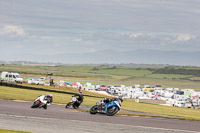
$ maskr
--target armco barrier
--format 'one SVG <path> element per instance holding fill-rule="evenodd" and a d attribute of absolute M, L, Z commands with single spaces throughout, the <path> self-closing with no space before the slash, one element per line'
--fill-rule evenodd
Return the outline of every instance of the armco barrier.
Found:
<path fill-rule="evenodd" d="M 156 104 L 166 104 L 166 101 L 162 100 L 158 100 L 146 99 L 139 99 L 139 103 L 143 103 Z"/>
<path fill-rule="evenodd" d="M 33 90 L 45 91 L 59 93 L 65 94 L 69 94 L 73 95 L 77 93 L 75 93 L 62 91 L 52 90 L 50 90 L 42 88 L 32 87 L 28 86 L 24 86 L 20 84 L 12 83 L 4 82 L 0 81 L 0 86 L 6 86 L 11 87 L 24 89 Z M 105 98 L 103 97 L 93 96 L 87 95 L 83 95 L 85 96 L 99 98 Z"/>

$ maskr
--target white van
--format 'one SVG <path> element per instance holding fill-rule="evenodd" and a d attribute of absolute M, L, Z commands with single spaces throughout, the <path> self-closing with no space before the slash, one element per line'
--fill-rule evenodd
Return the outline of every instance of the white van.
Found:
<path fill-rule="evenodd" d="M 177 107 L 185 107 L 186 102 L 184 101 L 175 101 L 175 102 L 174 106 Z"/>
<path fill-rule="evenodd" d="M 22 83 L 23 83 L 23 78 L 21 77 L 19 73 L 12 73 L 6 72 L 2 72 L 1 75 L 1 81 L 11 82 Z"/>

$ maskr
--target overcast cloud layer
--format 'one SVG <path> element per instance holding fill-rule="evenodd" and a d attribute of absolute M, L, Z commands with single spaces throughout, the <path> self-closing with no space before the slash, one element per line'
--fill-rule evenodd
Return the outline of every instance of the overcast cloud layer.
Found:
<path fill-rule="evenodd" d="M 186 65 L 193 65 L 200 66 L 200 1 L 198 0 L 66 0 L 0 0 L 0 60 L 23 61 L 21 60 L 44 62 L 57 62 L 77 64 L 84 63 L 140 63 Z"/>

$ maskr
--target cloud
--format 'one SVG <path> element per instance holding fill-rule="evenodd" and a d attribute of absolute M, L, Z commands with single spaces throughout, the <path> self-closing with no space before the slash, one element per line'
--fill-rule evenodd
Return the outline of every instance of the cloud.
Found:
<path fill-rule="evenodd" d="M 76 42 L 80 42 L 82 40 L 80 39 L 74 39 L 71 41 Z"/>
<path fill-rule="evenodd" d="M 171 34 L 165 33 L 158 33 L 154 32 L 156 33 L 152 32 L 143 32 L 145 33 L 141 32 L 142 33 L 138 32 L 140 33 L 128 32 L 119 32 L 121 33 L 116 33 L 115 37 L 121 37 L 127 39 L 149 39 L 147 40 L 152 39 L 156 39 L 157 37 L 157 39 L 164 35 L 164 36 L 168 36 Z"/>
<path fill-rule="evenodd" d="M 15 25 L 8 25 L 4 26 L 2 30 L 1 29 L 0 34 L 4 35 L 8 35 L 14 37 L 12 36 L 17 36 L 22 37 L 26 35 L 26 34 L 23 28 L 20 27 Z"/>
<path fill-rule="evenodd" d="M 140 33 L 134 33 L 126 32 L 122 32 L 118 34 L 118 36 L 122 36 L 130 38 L 134 38 L 132 39 L 137 38 L 143 35 Z"/>
<path fill-rule="evenodd" d="M 196 36 L 195 35 L 187 34 L 181 34 L 177 36 L 176 40 L 173 41 L 176 42 L 183 42 L 191 40 L 196 38 Z"/>
<path fill-rule="evenodd" d="M 95 42 L 91 40 L 86 40 L 78 39 L 74 39 L 71 41 L 77 43 L 81 46 L 94 46 L 95 44 Z"/>
<path fill-rule="evenodd" d="M 43 40 L 47 39 L 50 39 L 52 37 L 46 36 L 41 36 L 40 39 L 45 39 Z"/>
<path fill-rule="evenodd" d="M 16 61 L 19 54 L 15 51 L 17 47 L 19 52 L 25 55 L 28 53 L 42 54 L 73 53 L 88 53 L 88 52 L 101 50 L 102 51 L 107 50 L 121 52 L 132 50 L 144 49 L 168 51 L 176 50 L 181 51 L 200 51 L 200 30 L 196 27 L 200 27 L 200 20 L 199 15 L 200 11 L 199 7 L 200 1 L 194 0 L 183 0 L 183 2 L 179 0 L 170 1 L 168 0 L 149 0 L 148 2 L 145 0 L 112 0 L 108 1 L 104 0 L 93 0 L 83 1 L 79 0 L 73 1 L 61 1 L 53 0 L 31 1 L 22 0 L 15 2 L 5 1 L 0 4 L 1 13 L 0 14 L 0 45 L 5 47 L 0 47 L 0 53 L 5 51 L 7 49 L 16 54 Z"/>
<path fill-rule="evenodd" d="M 24 48 L 24 46 L 20 44 L 16 45 L 16 49 L 17 48 L 19 49 Z"/>

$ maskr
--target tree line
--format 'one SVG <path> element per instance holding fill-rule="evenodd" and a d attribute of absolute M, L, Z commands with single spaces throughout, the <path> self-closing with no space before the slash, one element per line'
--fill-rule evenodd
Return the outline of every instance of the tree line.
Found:
<path fill-rule="evenodd" d="M 177 68 L 172 68 L 164 67 L 166 68 L 157 69 L 153 69 L 155 70 L 151 73 L 156 74 L 174 74 L 187 75 L 200 76 L 200 70 L 196 69 L 191 69 Z"/>

